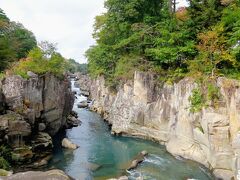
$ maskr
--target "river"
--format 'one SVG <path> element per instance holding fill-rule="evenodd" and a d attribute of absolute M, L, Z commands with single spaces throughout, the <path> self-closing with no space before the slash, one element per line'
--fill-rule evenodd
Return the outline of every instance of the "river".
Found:
<path fill-rule="evenodd" d="M 91 179 L 99 180 L 116 177 L 127 174 L 130 179 L 136 179 L 141 176 L 143 179 L 156 180 L 179 180 L 194 179 L 205 180 L 214 179 L 210 172 L 204 167 L 198 163 L 173 156 L 166 151 L 165 147 L 156 143 L 135 138 L 111 136 L 108 124 L 104 122 L 102 118 L 97 114 L 86 109 L 80 109 L 76 106 L 79 102 L 86 99 L 85 97 L 77 95 L 73 110 L 77 112 L 82 123 L 81 126 L 76 127 L 58 135 L 58 137 L 55 141 L 54 156 L 50 163 L 49 167 L 61 169 L 74 178 L 81 180 L 93 180 Z M 127 165 L 141 150 L 146 150 L 149 154 L 140 166 L 135 170 L 130 172 L 126 172 Z M 77 150 L 73 151 L 60 148 L 60 140 L 65 136 L 80 146 Z M 79 94 L 80 90 L 74 86 L 74 81 L 72 81 L 72 89 Z"/>

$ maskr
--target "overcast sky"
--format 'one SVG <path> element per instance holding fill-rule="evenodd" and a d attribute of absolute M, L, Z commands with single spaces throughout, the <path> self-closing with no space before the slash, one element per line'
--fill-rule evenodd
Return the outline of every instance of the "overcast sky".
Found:
<path fill-rule="evenodd" d="M 37 38 L 38 41 L 46 40 L 58 44 L 58 50 L 64 57 L 68 58 L 72 58 L 81 63 L 85 63 L 87 61 L 84 56 L 84 52 L 88 49 L 89 46 L 94 44 L 92 37 L 94 17 L 104 12 L 104 0 L 0 0 L 0 8 L 4 10 L 7 15 L 11 20 L 16 21 L 22 23 L 25 27 L 33 32 Z M 179 7 L 183 4 L 183 0 L 180 1 Z"/>

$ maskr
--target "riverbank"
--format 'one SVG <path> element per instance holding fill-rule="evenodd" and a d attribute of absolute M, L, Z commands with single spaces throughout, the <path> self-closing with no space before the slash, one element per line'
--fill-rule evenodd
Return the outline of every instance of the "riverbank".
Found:
<path fill-rule="evenodd" d="M 134 80 L 126 83 L 117 89 L 117 92 L 113 92 L 105 86 L 105 81 L 103 76 L 91 81 L 90 92 L 93 103 L 91 109 L 97 112 L 112 125 L 112 133 L 117 134 L 125 134 L 152 140 L 156 141 L 164 145 L 171 154 L 193 160 L 201 163 L 211 170 L 218 178 L 227 179 L 236 178 L 240 159 L 238 155 L 240 145 L 239 134 L 238 130 L 240 126 L 238 119 L 239 115 L 238 107 L 240 103 L 239 96 L 240 90 L 238 81 L 221 78 L 217 78 L 217 85 L 221 94 L 217 108 L 211 107 L 204 107 L 199 112 L 193 113 L 190 109 L 191 105 L 189 99 L 193 91 L 197 86 L 192 79 L 186 78 L 175 84 L 171 85 L 165 84 L 161 87 L 157 86 L 156 82 L 153 75 L 149 73 L 135 72 Z"/>

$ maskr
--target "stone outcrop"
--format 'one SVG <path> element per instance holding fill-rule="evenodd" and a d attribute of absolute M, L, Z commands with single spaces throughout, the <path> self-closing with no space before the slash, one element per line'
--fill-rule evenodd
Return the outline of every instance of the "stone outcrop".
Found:
<path fill-rule="evenodd" d="M 68 80 L 61 81 L 52 75 L 48 74 L 40 77 L 34 77 L 27 80 L 24 79 L 19 76 L 11 76 L 6 78 L 2 83 L 2 88 L 5 99 L 6 104 L 8 108 L 16 112 L 18 112 L 24 115 L 31 126 L 35 126 L 43 122 L 46 126 L 46 131 L 51 135 L 55 134 L 64 126 L 66 122 L 66 118 L 71 111 L 73 106 L 74 100 L 70 87 L 70 84 Z"/>
<path fill-rule="evenodd" d="M 54 180 L 52 179 L 59 180 L 72 180 L 72 178 L 65 174 L 63 171 L 59 170 L 51 170 L 49 171 L 44 172 L 38 171 L 30 171 L 22 173 L 17 173 L 13 175 L 4 177 L 2 176 L 0 176 L 0 179 L 3 180 L 34 180 Z"/>
<path fill-rule="evenodd" d="M 19 76 L 9 76 L 0 82 L 0 143 L 8 144 L 12 149 L 12 161 L 16 164 L 28 164 L 37 161 L 41 165 L 49 159 L 48 157 L 51 155 L 53 146 L 52 141 L 52 137 L 61 129 L 68 127 L 76 126 L 77 121 L 76 118 L 68 120 L 71 116 L 74 99 L 69 80 L 65 79 L 61 80 L 50 74 L 46 74 L 42 76 L 33 75 L 29 71 L 30 78 L 26 80 Z"/>
<path fill-rule="evenodd" d="M 80 88 L 80 89 L 85 96 L 86 96 L 90 95 L 87 93 L 90 92 L 91 82 L 91 80 L 89 76 L 85 74 L 77 73 L 76 75 L 78 80 L 75 82 L 75 86 Z"/>
<path fill-rule="evenodd" d="M 117 93 L 113 93 L 105 86 L 105 82 L 103 76 L 91 82 L 91 97 L 93 100 L 92 110 L 96 111 L 104 117 L 112 126 L 112 132 L 118 134 L 126 134 L 156 141 L 162 144 L 166 145 L 167 150 L 174 155 L 180 156 L 197 161 L 212 169 L 215 175 L 227 180 L 237 176 L 238 171 L 240 168 L 240 82 L 223 78 L 218 78 L 217 85 L 220 89 L 221 97 L 218 104 L 218 108 L 209 107 L 203 109 L 197 113 L 191 113 L 189 98 L 196 85 L 192 79 L 186 78 L 173 85 L 164 85 L 160 89 L 156 84 L 154 76 L 148 73 L 136 72 L 133 80 L 126 83 L 118 89 Z"/>

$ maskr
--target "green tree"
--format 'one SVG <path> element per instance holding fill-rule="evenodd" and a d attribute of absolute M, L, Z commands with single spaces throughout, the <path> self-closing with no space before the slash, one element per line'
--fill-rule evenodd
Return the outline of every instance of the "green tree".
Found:
<path fill-rule="evenodd" d="M 23 25 L 19 23 L 11 22 L 4 12 L 0 8 L 0 62 L 1 60 L 0 67 L 0 71 L 2 71 L 6 69 L 13 62 L 26 57 L 28 53 L 32 48 L 36 47 L 36 41 L 35 37 L 32 32 L 31 32 L 26 29 L 25 29 Z"/>

